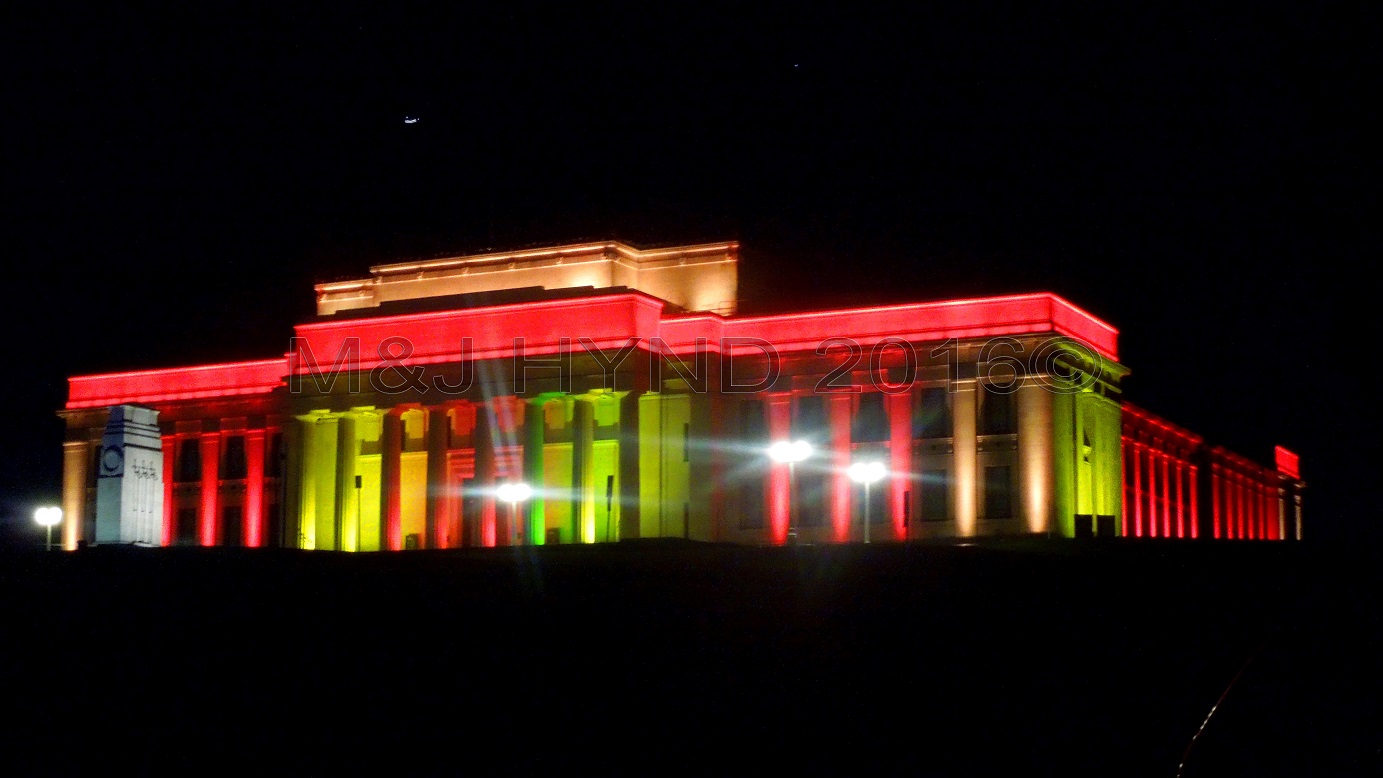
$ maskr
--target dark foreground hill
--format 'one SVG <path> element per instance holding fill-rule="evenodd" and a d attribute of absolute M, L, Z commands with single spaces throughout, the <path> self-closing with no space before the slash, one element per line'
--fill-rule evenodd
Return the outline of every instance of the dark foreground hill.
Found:
<path fill-rule="evenodd" d="M 1380 624 L 1377 555 L 1288 545 L 1009 541 L 984 544 L 763 549 L 649 541 L 603 546 L 360 555 L 215 549 L 89 549 L 76 554 L 12 554 L 2 559 L 4 757 L 10 765 L 66 772 L 103 765 L 199 773 L 241 767 L 261 772 L 481 773 L 527 771 L 863 774 L 1172 775 L 1205 714 L 1242 671 L 1192 751 L 1185 775 L 1372 775 L 1380 763 Z"/>

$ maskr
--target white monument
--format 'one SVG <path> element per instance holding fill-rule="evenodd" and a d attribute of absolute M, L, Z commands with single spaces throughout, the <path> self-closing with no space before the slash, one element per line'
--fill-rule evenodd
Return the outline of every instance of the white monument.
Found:
<path fill-rule="evenodd" d="M 95 543 L 120 543 L 158 546 L 162 541 L 163 505 L 163 457 L 157 410 L 133 405 L 113 406 L 102 439 L 98 463 Z"/>

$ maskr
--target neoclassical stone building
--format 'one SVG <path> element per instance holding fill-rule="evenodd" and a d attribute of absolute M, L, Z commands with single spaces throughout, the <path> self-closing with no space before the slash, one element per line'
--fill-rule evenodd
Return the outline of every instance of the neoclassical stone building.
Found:
<path fill-rule="evenodd" d="M 95 542 L 267 546 L 356 551 L 613 541 L 644 536 L 770 544 L 1010 535 L 1280 539 L 1301 536 L 1299 471 L 1294 456 L 1281 448 L 1271 468 L 1206 444 L 1196 435 L 1123 402 L 1116 328 L 1048 293 L 756 316 L 736 314 L 738 245 L 729 243 L 644 250 L 609 242 L 376 266 L 366 278 L 317 285 L 318 317 L 296 326 L 285 355 L 256 361 L 73 377 L 63 411 L 65 547 Z M 847 470 L 861 460 L 882 463 L 883 478 L 865 489 Z M 769 456 L 771 445 L 794 441 L 805 458 L 792 464 Z M 138 468 L 123 465 L 138 447 Z"/>

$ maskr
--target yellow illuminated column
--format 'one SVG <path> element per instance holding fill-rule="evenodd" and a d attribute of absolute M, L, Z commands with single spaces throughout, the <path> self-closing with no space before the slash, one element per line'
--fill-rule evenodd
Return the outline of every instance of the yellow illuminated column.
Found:
<path fill-rule="evenodd" d="M 87 441 L 64 441 L 63 448 L 63 489 L 62 498 L 63 520 L 62 531 L 63 547 L 68 550 L 75 550 L 82 537 L 82 526 L 85 513 L 87 490 L 88 469 L 91 458 L 91 444 Z"/>
<path fill-rule="evenodd" d="M 425 531 L 424 548 L 443 548 L 445 504 L 447 499 L 447 469 L 446 456 L 448 445 L 450 419 L 446 407 L 435 407 L 428 410 L 426 435 L 427 457 L 426 476 L 427 482 L 425 508 Z"/>
<path fill-rule="evenodd" d="M 971 536 L 975 534 L 977 521 L 977 460 L 976 397 L 977 383 L 973 380 L 954 382 L 953 410 L 954 492 L 953 499 L 956 515 L 957 533 L 962 536 Z"/>
<path fill-rule="evenodd" d="M 1034 379 L 1028 378 L 1018 387 L 1016 399 L 1018 430 L 1018 468 L 1022 494 L 1022 508 L 1028 532 L 1044 533 L 1050 530 L 1052 476 L 1051 472 L 1053 427 L 1052 409 L 1052 395 Z"/>
<path fill-rule="evenodd" d="M 582 543 L 595 543 L 594 462 L 594 409 L 589 397 L 578 397 L 573 407 L 572 434 L 572 505 L 573 537 Z"/>

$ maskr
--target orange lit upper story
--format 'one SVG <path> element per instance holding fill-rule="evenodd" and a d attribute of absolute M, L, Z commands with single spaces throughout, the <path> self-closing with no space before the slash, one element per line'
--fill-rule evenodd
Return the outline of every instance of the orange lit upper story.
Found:
<path fill-rule="evenodd" d="M 685 311 L 732 315 L 737 307 L 738 242 L 724 242 L 643 250 L 614 240 L 517 251 L 475 254 L 372 266 L 369 277 L 317 284 L 317 313 L 325 317 L 340 311 L 376 307 L 389 302 L 527 288 L 554 290 L 587 287 L 598 289 L 618 287 L 643 292 Z"/>

